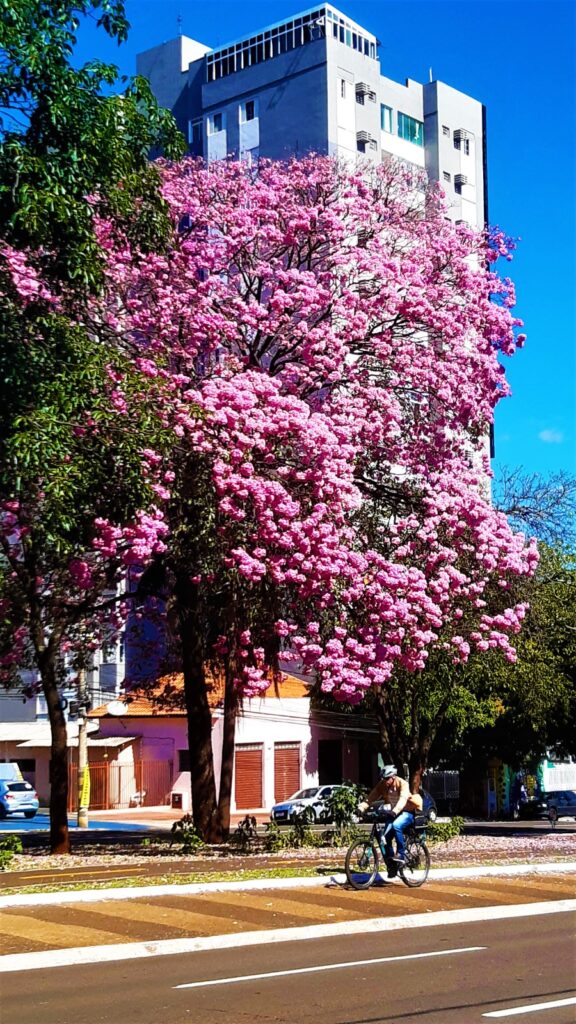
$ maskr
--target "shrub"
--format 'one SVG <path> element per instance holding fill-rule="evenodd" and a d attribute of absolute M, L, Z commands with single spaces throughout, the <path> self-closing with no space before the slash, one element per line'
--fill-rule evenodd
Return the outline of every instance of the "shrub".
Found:
<path fill-rule="evenodd" d="M 273 821 L 266 823 L 266 833 L 264 839 L 264 846 L 267 852 L 277 852 L 289 848 L 290 844 L 289 839 L 290 834 L 286 831 L 281 831 L 280 827 Z"/>
<path fill-rule="evenodd" d="M 23 850 L 21 839 L 15 835 L 8 835 L 0 839 L 0 870 L 4 870 L 9 867 L 15 854 L 21 854 Z"/>
<path fill-rule="evenodd" d="M 445 842 L 460 835 L 464 824 L 464 818 L 456 816 L 447 822 L 439 822 L 437 821 L 429 823 L 426 828 L 426 833 L 428 841 L 432 843 Z"/>
<path fill-rule="evenodd" d="M 172 835 L 170 846 L 174 842 L 180 842 L 182 845 L 181 853 L 186 854 L 194 852 L 204 846 L 204 841 L 197 831 L 194 824 L 192 815 L 187 814 L 173 824 L 171 830 Z"/>
<path fill-rule="evenodd" d="M 250 852 L 254 847 L 258 838 L 256 817 L 247 814 L 238 824 L 231 837 L 231 842 L 235 844 L 241 852 Z"/>
<path fill-rule="evenodd" d="M 330 817 L 336 828 L 342 832 L 343 829 L 353 824 L 358 812 L 358 804 L 362 798 L 363 792 L 362 788 L 352 783 L 346 782 L 340 787 L 335 787 L 329 797 L 327 801 Z"/>

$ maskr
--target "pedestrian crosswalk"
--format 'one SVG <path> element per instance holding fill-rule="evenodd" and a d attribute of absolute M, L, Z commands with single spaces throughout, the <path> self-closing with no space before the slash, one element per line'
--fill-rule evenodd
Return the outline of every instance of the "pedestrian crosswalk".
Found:
<path fill-rule="evenodd" d="M 126 900 L 102 900 L 94 903 L 5 909 L 0 912 L 0 955 L 55 949 L 209 936 L 297 927 L 465 908 L 559 900 L 574 898 L 575 876 L 569 873 L 547 877 L 496 878 L 431 882 L 421 889 L 410 890 L 398 883 L 359 892 L 328 882 L 306 889 L 218 892 L 187 896 L 175 894 Z"/>

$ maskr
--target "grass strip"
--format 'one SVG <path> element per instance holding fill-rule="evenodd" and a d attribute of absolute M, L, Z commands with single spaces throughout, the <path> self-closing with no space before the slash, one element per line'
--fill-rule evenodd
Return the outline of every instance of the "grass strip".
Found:
<path fill-rule="evenodd" d="M 90 890 L 103 891 L 121 888 L 138 888 L 170 884 L 181 885 L 200 883 L 213 883 L 257 879 L 261 880 L 283 878 L 326 876 L 344 871 L 343 861 L 332 864 L 312 864 L 308 866 L 301 865 L 271 868 L 240 869 L 224 871 L 168 873 L 163 875 L 113 878 L 99 881 L 87 881 L 52 883 L 41 883 L 19 886 L 10 886 L 2 887 L 0 894 L 7 896 L 59 892 L 63 893 Z M 516 863 L 520 864 L 528 863 L 536 869 L 540 861 L 523 858 L 506 857 L 508 858 L 484 858 L 480 860 L 464 860 L 444 861 L 431 866 L 449 869 L 465 867 L 501 866 Z M 553 856 L 546 858 L 547 862 L 573 864 L 574 857 Z"/>
<path fill-rule="evenodd" d="M 344 869 L 339 865 L 327 869 L 316 866 L 304 867 L 244 870 L 213 872 L 200 872 L 172 873 L 147 877 L 133 877 L 96 881 L 88 881 L 64 883 L 41 883 L 15 887 L 3 887 L 1 891 L 2 896 L 33 894 L 55 892 L 73 892 L 85 890 L 102 890 L 122 888 L 135 888 L 147 886 L 159 886 L 167 884 L 175 884 L 214 883 L 226 881 L 243 881 L 251 879 L 267 879 L 301 877 L 311 877 L 327 871 L 340 871 Z"/>

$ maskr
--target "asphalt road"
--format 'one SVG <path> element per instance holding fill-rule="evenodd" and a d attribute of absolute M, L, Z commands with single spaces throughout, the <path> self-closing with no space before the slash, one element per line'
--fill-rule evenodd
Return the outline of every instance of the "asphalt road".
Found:
<path fill-rule="evenodd" d="M 2 975 L 2 1024 L 158 1024 L 272 1024 L 440 1024 L 485 1024 L 497 1020 L 534 1024 L 573 1024 L 576 1014 L 574 919 L 568 912 L 541 917 L 431 927 L 388 933 L 371 933 L 310 941 L 281 943 L 122 962 L 29 971 L 24 975 Z"/>

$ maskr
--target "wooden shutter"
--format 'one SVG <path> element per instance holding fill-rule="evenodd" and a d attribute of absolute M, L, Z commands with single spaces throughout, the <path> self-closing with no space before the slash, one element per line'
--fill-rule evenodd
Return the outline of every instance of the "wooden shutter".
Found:
<path fill-rule="evenodd" d="M 276 743 L 274 750 L 274 795 L 275 803 L 281 802 L 296 793 L 300 788 L 300 743 Z"/>
<path fill-rule="evenodd" d="M 235 801 L 237 810 L 260 809 L 263 805 L 263 744 L 244 744 L 236 746 L 235 753 Z"/>

